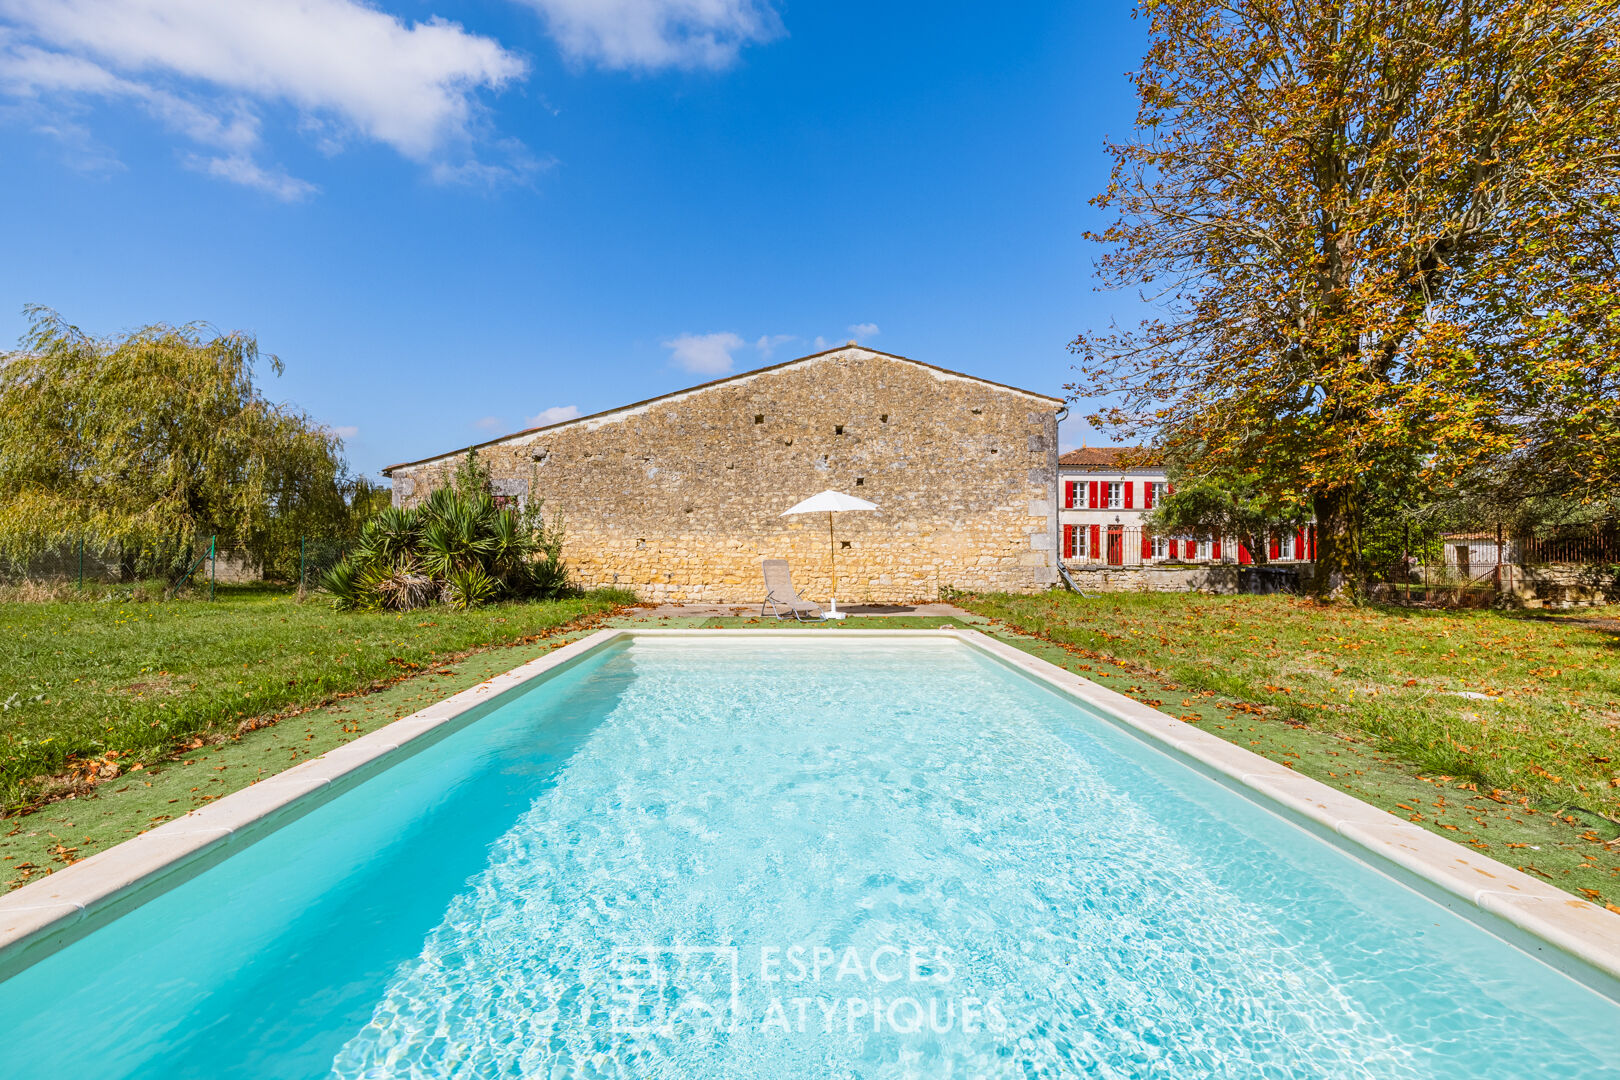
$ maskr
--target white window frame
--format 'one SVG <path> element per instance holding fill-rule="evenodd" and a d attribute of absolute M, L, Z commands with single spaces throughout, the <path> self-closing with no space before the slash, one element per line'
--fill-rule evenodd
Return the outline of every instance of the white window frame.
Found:
<path fill-rule="evenodd" d="M 1152 504 L 1155 507 L 1159 506 L 1162 502 L 1166 495 L 1167 482 L 1153 482 L 1151 486 L 1153 491 Z"/>
<path fill-rule="evenodd" d="M 1151 538 L 1151 544 L 1152 558 L 1155 560 L 1163 560 L 1167 558 L 1168 554 L 1168 543 L 1167 538 L 1162 535 L 1153 535 Z"/>
<path fill-rule="evenodd" d="M 1119 481 L 1106 482 L 1106 490 L 1105 509 L 1124 509 L 1124 481 Z"/>
<path fill-rule="evenodd" d="M 1296 534 L 1292 532 L 1285 532 L 1279 539 L 1279 560 L 1295 560 L 1294 550 L 1296 539 Z"/>

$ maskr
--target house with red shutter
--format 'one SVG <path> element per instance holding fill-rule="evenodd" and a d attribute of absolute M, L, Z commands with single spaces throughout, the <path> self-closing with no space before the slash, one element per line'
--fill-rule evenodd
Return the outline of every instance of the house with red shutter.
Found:
<path fill-rule="evenodd" d="M 1060 556 L 1068 567 L 1126 567 L 1225 564 L 1244 565 L 1256 561 L 1244 545 L 1229 537 L 1166 534 L 1152 528 L 1145 517 L 1173 487 L 1162 464 L 1150 450 L 1140 447 L 1100 447 L 1072 450 L 1059 457 Z M 1269 537 L 1268 563 L 1310 563 L 1314 556 L 1314 529 L 1310 527 Z"/>

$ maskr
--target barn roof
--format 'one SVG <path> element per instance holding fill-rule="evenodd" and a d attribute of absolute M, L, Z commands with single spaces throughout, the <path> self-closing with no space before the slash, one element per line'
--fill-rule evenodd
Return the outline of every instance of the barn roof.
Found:
<path fill-rule="evenodd" d="M 616 415 L 643 409 L 649 406 L 713 388 L 748 380 L 761 375 L 829 357 L 843 352 L 859 352 L 915 365 L 929 370 L 944 378 L 961 379 L 982 384 L 1001 391 L 1018 394 L 1058 407 L 1065 405 L 1062 399 L 937 366 L 902 356 L 851 344 L 823 351 L 780 363 L 739 373 L 607 410 L 555 423 L 526 429 L 417 460 L 393 464 L 381 470 L 383 475 L 391 476 L 393 470 L 432 462 L 550 430 L 610 419 Z"/>

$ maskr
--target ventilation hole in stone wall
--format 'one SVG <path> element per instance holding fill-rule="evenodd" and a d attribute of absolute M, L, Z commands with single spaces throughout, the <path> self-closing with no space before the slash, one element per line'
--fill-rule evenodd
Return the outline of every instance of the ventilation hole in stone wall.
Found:
<path fill-rule="evenodd" d="M 999 451 L 995 448 L 990 448 L 990 453 L 995 454 Z"/>
<path fill-rule="evenodd" d="M 880 414 L 880 423 L 887 423 L 888 418 L 888 414 Z"/>
<path fill-rule="evenodd" d="M 759 425 L 763 424 L 765 419 L 764 414 L 755 414 L 754 419 L 754 424 Z"/>
<path fill-rule="evenodd" d="M 855 487 L 864 486 L 864 477 L 857 477 L 855 481 Z"/>
<path fill-rule="evenodd" d="M 835 425 L 834 431 L 835 435 L 842 435 L 844 432 L 844 425 Z"/>
<path fill-rule="evenodd" d="M 646 540 L 643 538 L 638 538 L 635 545 L 637 550 L 642 550 L 646 548 Z"/>
<path fill-rule="evenodd" d="M 852 541 L 847 540 L 840 541 L 841 548 L 846 549 L 850 548 Z"/>
<path fill-rule="evenodd" d="M 538 464 L 543 464 L 549 456 L 548 451 L 544 450 L 537 450 L 532 453 L 532 460 Z"/>
<path fill-rule="evenodd" d="M 973 415 L 982 415 L 983 410 L 980 408 L 975 408 L 971 410 Z"/>

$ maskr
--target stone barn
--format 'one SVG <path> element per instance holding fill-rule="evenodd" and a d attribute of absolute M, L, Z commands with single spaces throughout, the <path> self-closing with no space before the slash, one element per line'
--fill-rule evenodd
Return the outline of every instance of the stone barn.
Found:
<path fill-rule="evenodd" d="M 831 584 L 826 516 L 781 518 L 782 511 L 822 489 L 838 489 L 878 504 L 879 510 L 837 516 L 839 598 L 846 603 L 928 601 L 951 589 L 1031 592 L 1057 581 L 1057 422 L 1062 400 L 852 344 L 640 402 L 387 468 L 396 505 L 414 505 L 448 478 L 470 449 L 490 469 L 497 497 L 524 505 L 539 499 L 547 519 L 561 518 L 566 534 L 565 555 L 575 581 L 586 588 L 618 584 L 651 601 L 757 602 L 761 597 L 761 559 L 787 558 L 801 594 L 825 602 Z"/>

